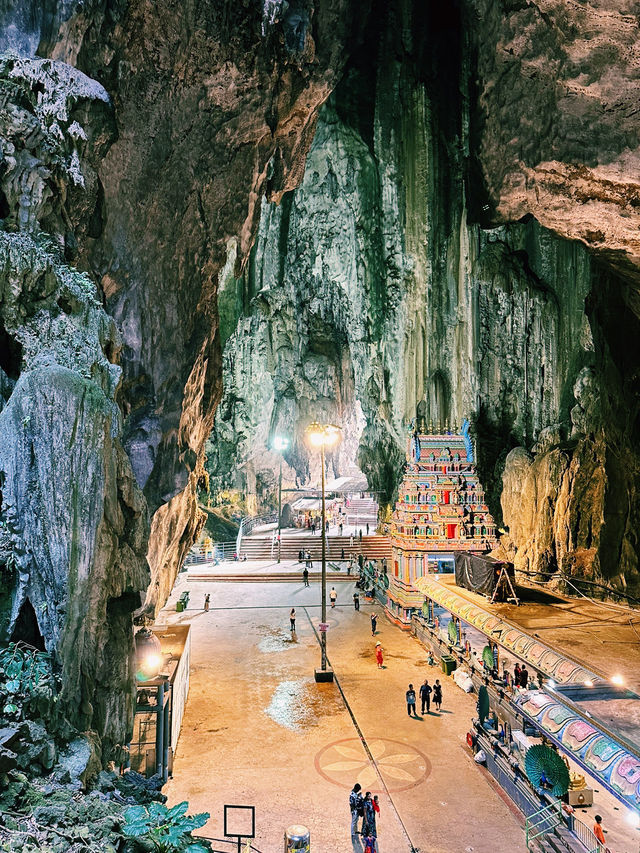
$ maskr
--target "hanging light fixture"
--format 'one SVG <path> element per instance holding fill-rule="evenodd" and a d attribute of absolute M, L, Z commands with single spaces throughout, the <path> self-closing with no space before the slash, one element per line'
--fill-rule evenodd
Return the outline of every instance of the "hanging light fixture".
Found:
<path fill-rule="evenodd" d="M 162 652 L 161 642 L 158 638 L 149 628 L 145 626 L 136 633 L 134 638 L 135 644 L 136 679 L 139 681 L 146 681 L 155 678 L 158 674 L 164 663 L 164 656 Z"/>

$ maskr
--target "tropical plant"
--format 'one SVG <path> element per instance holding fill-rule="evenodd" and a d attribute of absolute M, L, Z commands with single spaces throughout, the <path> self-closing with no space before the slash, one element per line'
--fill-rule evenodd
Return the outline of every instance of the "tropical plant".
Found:
<path fill-rule="evenodd" d="M 50 655 L 24 643 L 20 642 L 10 644 L 0 650 L 0 715 L 20 719 L 25 711 L 32 710 L 31 705 L 35 702 L 53 705 L 57 700 L 57 687 L 52 668 Z"/>
<path fill-rule="evenodd" d="M 171 808 L 153 801 L 149 806 L 132 806 L 125 811 L 122 832 L 125 837 L 141 842 L 146 850 L 150 849 L 159 853 L 181 853 L 185 851 L 192 853 L 209 853 L 211 847 L 206 841 L 194 839 L 191 833 L 205 824 L 210 815 L 205 813 L 187 816 L 188 802 L 182 802 Z"/>

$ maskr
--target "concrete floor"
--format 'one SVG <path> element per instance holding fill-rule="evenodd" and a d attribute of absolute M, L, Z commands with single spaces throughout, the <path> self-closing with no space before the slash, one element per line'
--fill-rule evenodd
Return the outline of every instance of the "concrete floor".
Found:
<path fill-rule="evenodd" d="M 203 833 L 221 839 L 223 803 L 255 804 L 257 828 L 256 848 L 264 853 L 281 853 L 285 827 L 300 822 L 311 830 L 312 850 L 322 853 L 362 850 L 358 841 L 352 848 L 349 829 L 348 793 L 356 780 L 380 797 L 381 814 L 378 823 L 379 853 L 401 853 L 414 847 L 424 853 L 518 853 L 525 850 L 522 818 L 484 770 L 474 764 L 464 739 L 476 703 L 451 681 L 426 663 L 424 650 L 414 639 L 387 621 L 378 605 L 378 636 L 370 636 L 370 604 L 353 611 L 351 583 L 337 586 L 339 606 L 329 612 L 328 650 L 339 684 L 317 686 L 312 674 L 320 659 L 315 626 L 320 618 L 318 584 L 306 589 L 299 583 L 189 583 L 190 608 L 178 615 L 171 605 L 187 583 L 183 574 L 158 622 L 190 622 L 192 626 L 191 689 L 171 780 L 165 790 L 171 804 L 188 799 L 191 812 L 209 811 L 212 816 Z M 417 688 L 425 677 L 443 682 L 443 711 L 418 720 L 407 716 L 404 694 L 410 681 Z M 377 669 L 373 652 L 378 639 L 385 649 L 385 669 Z M 289 632 L 289 611 L 292 604 L 297 610 L 296 636 Z M 200 609 L 205 592 L 211 592 L 211 609 L 206 615 Z"/>

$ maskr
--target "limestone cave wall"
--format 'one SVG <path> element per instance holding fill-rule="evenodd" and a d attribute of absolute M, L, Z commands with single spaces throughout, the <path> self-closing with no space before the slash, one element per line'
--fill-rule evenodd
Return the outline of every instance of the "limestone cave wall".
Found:
<path fill-rule="evenodd" d="M 252 244 L 262 194 L 276 198 L 299 181 L 319 107 L 334 86 L 365 3 L 216 3 L 184 5 L 143 0 L 27 3 L 9 1 L 0 5 L 0 340 L 1 602 L 3 639 L 22 638 L 53 651 L 62 670 L 64 693 L 60 716 L 73 728 L 99 732 L 105 760 L 131 736 L 133 612 L 145 602 L 149 612 L 164 602 L 201 522 L 195 494 L 204 443 L 210 432 L 221 386 L 216 288 L 229 237 L 237 238 L 239 267 Z"/>
<path fill-rule="evenodd" d="M 219 296 L 224 330 L 223 396 L 208 449 L 208 467 L 215 482 L 251 487 L 246 476 L 268 478 L 278 462 L 268 451 L 270 439 L 277 430 L 294 436 L 286 456 L 291 477 L 304 482 L 310 465 L 301 438 L 304 425 L 319 415 L 343 424 L 346 441 L 341 455 L 332 460 L 334 474 L 344 474 L 354 461 L 368 474 L 370 485 L 391 500 L 399 474 L 407 424 L 418 414 L 434 425 L 458 425 L 468 416 L 477 441 L 480 469 L 494 514 L 505 532 L 502 545 L 520 569 L 537 573 L 557 571 L 623 588 L 638 586 L 635 491 L 637 487 L 637 368 L 632 344 L 637 328 L 631 242 L 613 266 L 574 223 L 546 218 L 560 233 L 544 228 L 525 206 L 516 216 L 504 199 L 500 206 L 486 187 L 496 160 L 482 154 L 495 127 L 487 82 L 480 87 L 494 41 L 465 30 L 479 10 L 461 6 L 422 17 L 402 3 L 387 8 L 361 53 L 355 52 L 341 83 L 321 114 L 301 185 L 276 205 L 264 201 L 257 242 L 243 277 L 223 274 Z M 592 210 L 582 195 L 580 218 Z M 527 129 L 543 136 L 545 127 Z"/>
<path fill-rule="evenodd" d="M 306 418 L 323 415 L 344 423 L 346 440 L 331 462 L 336 475 L 357 464 L 389 499 L 402 455 L 403 429 L 417 410 L 433 423 L 472 418 L 493 510 L 510 532 L 504 544 L 523 568 L 564 570 L 635 589 L 637 582 L 638 375 L 637 116 L 633 97 L 638 75 L 637 3 L 622 9 L 605 0 L 570 6 L 557 0 L 525 4 L 480 0 L 449 3 L 367 0 L 176 4 L 163 0 L 61 0 L 42 4 L 8 0 L 0 6 L 0 503 L 1 629 L 54 650 L 64 675 L 62 714 L 74 727 L 100 733 L 105 757 L 127 739 L 131 705 L 131 614 L 145 600 L 150 612 L 164 601 L 201 521 L 196 498 L 205 442 L 215 429 L 210 465 L 224 478 L 238 465 L 256 476 L 268 438 L 277 429 L 292 426 L 296 439 L 287 458 L 291 477 L 306 478 L 310 463 L 299 437 Z"/>

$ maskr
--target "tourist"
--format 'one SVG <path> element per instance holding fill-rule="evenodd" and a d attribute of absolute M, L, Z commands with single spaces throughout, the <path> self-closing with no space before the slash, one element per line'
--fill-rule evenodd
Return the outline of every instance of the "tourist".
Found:
<path fill-rule="evenodd" d="M 383 557 L 382 563 L 382 567 L 383 573 L 387 574 L 387 568 L 386 557 Z"/>
<path fill-rule="evenodd" d="M 313 568 L 311 556 L 310 552 L 307 549 L 306 556 L 306 565 L 309 569 Z"/>
<path fill-rule="evenodd" d="M 300 549 L 298 557 L 298 562 L 302 562 L 304 558 L 304 551 Z"/>
<path fill-rule="evenodd" d="M 604 831 L 602 825 L 602 818 L 599 814 L 595 814 L 595 822 L 593 828 L 593 832 L 597 839 L 600 845 L 606 845 L 606 840 L 604 835 Z M 598 849 L 598 853 L 600 853 L 601 848 L 599 845 Z M 365 821 L 366 819 L 366 809 L 365 811 Z"/>
<path fill-rule="evenodd" d="M 345 559 L 345 553 L 344 548 L 341 548 L 341 561 L 344 561 Z"/>
<path fill-rule="evenodd" d="M 363 853 L 376 853 L 376 836 L 368 835 L 363 838 L 364 844 Z"/>
<path fill-rule="evenodd" d="M 371 624 L 372 636 L 375 636 L 376 632 L 377 624 L 377 617 L 375 613 L 371 613 Z"/>
<path fill-rule="evenodd" d="M 375 840 L 377 833 L 375 823 L 375 810 L 373 804 L 372 796 L 370 792 L 366 792 L 363 803 L 364 817 L 362 828 L 362 834 L 365 839 L 374 839 L 374 845 L 371 849 L 375 851 Z"/>
<path fill-rule="evenodd" d="M 312 535 L 315 535 L 316 531 L 316 523 L 315 518 L 313 518 L 311 524 L 311 529 Z"/>
<path fill-rule="evenodd" d="M 329 529 L 329 520 L 326 520 L 325 525 L 325 531 L 328 535 Z"/>
<path fill-rule="evenodd" d="M 436 708 L 440 713 L 442 701 L 442 687 L 439 680 L 436 679 L 433 690 L 433 700 Z"/>
<path fill-rule="evenodd" d="M 331 606 L 333 609 L 335 606 L 336 601 L 337 597 L 337 593 L 335 589 L 335 587 L 332 587 L 330 592 L 330 596 Z"/>
<path fill-rule="evenodd" d="M 305 566 L 304 570 L 303 571 L 303 578 L 305 588 L 310 586 L 309 581 L 309 572 L 307 567 Z"/>
<path fill-rule="evenodd" d="M 369 529 L 370 527 L 369 523 L 366 523 L 366 534 L 368 537 L 369 533 Z"/>
<path fill-rule="evenodd" d="M 349 796 L 349 803 L 351 814 L 351 833 L 352 837 L 356 836 L 358 832 L 357 826 L 358 818 L 364 815 L 363 797 L 360 792 L 361 790 L 361 785 L 356 782 Z"/>
<path fill-rule="evenodd" d="M 514 667 L 514 677 L 513 682 L 515 687 L 519 686 L 520 682 L 520 678 L 521 670 L 519 663 L 516 662 L 516 663 Z"/>
<path fill-rule="evenodd" d="M 350 534 L 349 545 L 350 549 L 353 549 L 353 542 L 354 544 L 353 534 Z"/>
<path fill-rule="evenodd" d="M 339 524 L 339 535 L 342 536 L 343 534 L 343 525 L 342 520 Z"/>
<path fill-rule="evenodd" d="M 373 800 L 373 805 L 376 816 L 376 820 L 377 820 L 377 816 L 381 815 L 380 814 L 379 800 L 378 795 L 374 795 Z"/>
<path fill-rule="evenodd" d="M 361 552 L 358 556 L 358 563 L 360 572 L 362 573 L 364 569 L 364 556 Z"/>
<path fill-rule="evenodd" d="M 425 706 L 426 708 L 426 712 L 430 714 L 430 706 L 432 689 L 426 678 L 424 682 L 421 686 L 419 691 L 421 700 L 421 713 L 425 715 Z"/>
<path fill-rule="evenodd" d="M 430 648 L 427 657 L 427 662 L 429 666 L 433 666 L 435 665 L 435 661 L 434 657 L 433 652 Z"/>
<path fill-rule="evenodd" d="M 351 575 L 352 570 L 353 566 L 353 558 L 350 558 L 348 563 L 347 570 L 347 574 L 350 575 Z"/>
<path fill-rule="evenodd" d="M 378 668 L 383 668 L 383 649 L 380 642 L 376 642 L 376 653 L 375 651 L 377 663 Z"/>
<path fill-rule="evenodd" d="M 361 544 L 362 542 L 363 534 L 362 529 L 361 527 L 359 530 L 359 540 Z"/>
<path fill-rule="evenodd" d="M 519 683 L 522 688 L 525 689 L 527 688 L 529 678 L 529 674 L 525 664 L 522 668 L 520 674 L 520 678 Z"/>
<path fill-rule="evenodd" d="M 354 592 L 353 597 L 354 609 L 359 612 L 360 607 L 359 596 L 358 591 Z"/>
<path fill-rule="evenodd" d="M 290 612 L 290 628 L 291 632 L 295 632 L 296 627 L 295 622 L 296 624 L 296 615 L 295 608 L 292 608 Z"/>
<path fill-rule="evenodd" d="M 409 687 L 406 693 L 407 712 L 409 716 L 417 716 L 416 709 L 416 694 L 412 684 L 409 684 Z"/>
<path fill-rule="evenodd" d="M 208 612 L 209 611 L 210 603 L 210 595 L 208 592 L 205 596 L 204 601 L 204 612 Z"/>

